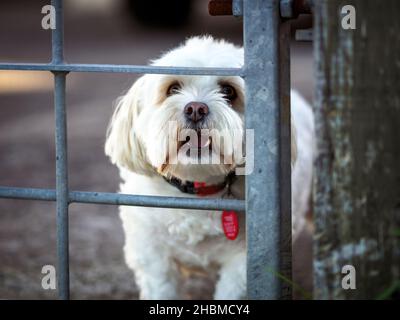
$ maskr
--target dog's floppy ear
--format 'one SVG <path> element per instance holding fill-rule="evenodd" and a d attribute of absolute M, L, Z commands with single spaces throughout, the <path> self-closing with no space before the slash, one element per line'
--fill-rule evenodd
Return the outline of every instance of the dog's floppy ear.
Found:
<path fill-rule="evenodd" d="M 127 93 L 127 94 L 119 98 L 117 105 L 108 127 L 107 131 L 105 147 L 105 152 L 110 158 L 112 163 L 138 173 L 150 175 L 151 169 L 146 160 L 145 152 L 141 143 L 138 139 L 134 129 L 135 121 L 139 114 L 141 106 L 141 92 L 143 92 L 142 88 L 145 80 L 145 76 L 141 76 L 134 84 Z"/>

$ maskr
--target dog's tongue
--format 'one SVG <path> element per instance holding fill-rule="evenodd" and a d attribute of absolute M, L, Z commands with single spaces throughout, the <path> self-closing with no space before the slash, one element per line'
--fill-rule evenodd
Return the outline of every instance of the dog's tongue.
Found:
<path fill-rule="evenodd" d="M 208 135 L 202 135 L 199 133 L 198 132 L 197 146 L 196 143 L 190 139 L 188 143 L 191 148 L 204 148 L 210 145 L 210 139 Z"/>

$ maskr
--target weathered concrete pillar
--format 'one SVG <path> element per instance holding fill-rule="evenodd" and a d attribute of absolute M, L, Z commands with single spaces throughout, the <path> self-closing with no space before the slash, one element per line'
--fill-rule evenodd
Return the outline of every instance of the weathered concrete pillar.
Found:
<path fill-rule="evenodd" d="M 379 1 L 373 0 L 317 0 L 315 4 L 315 24 L 314 39 L 317 83 L 315 104 L 318 152 L 316 162 L 314 210 L 316 228 L 314 254 L 314 295 L 316 299 L 341 299 L 388 298 L 396 288 L 400 289 L 400 59 L 400 0 Z M 356 16 L 356 29 L 343 30 L 341 8 L 346 5 L 354 5 Z M 356 273 L 356 290 L 342 288 L 342 268 L 346 265 L 354 266 Z"/>

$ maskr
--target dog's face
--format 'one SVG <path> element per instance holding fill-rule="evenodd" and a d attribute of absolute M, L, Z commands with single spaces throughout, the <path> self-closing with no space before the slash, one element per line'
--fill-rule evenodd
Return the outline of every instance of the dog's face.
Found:
<path fill-rule="evenodd" d="M 156 172 L 166 176 L 172 175 L 184 180 L 208 181 L 225 175 L 237 165 L 237 158 L 234 154 L 238 146 L 243 141 L 244 81 L 239 77 L 159 75 L 145 75 L 138 79 L 126 95 L 120 100 L 109 127 L 106 145 L 106 152 L 116 164 L 136 172 L 150 175 Z M 209 37 L 189 39 L 183 46 L 171 51 L 152 63 L 159 66 L 208 67 L 241 67 L 243 60 L 243 50 L 225 42 L 218 42 Z"/>

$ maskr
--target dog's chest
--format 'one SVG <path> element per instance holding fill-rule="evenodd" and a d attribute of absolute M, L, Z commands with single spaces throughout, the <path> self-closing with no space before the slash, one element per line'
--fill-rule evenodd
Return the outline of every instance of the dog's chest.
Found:
<path fill-rule="evenodd" d="M 222 211 L 194 210 L 188 209 L 151 208 L 147 207 L 123 207 L 121 210 L 121 217 L 129 232 L 135 233 L 140 232 L 144 232 L 166 250 L 170 251 L 173 256 L 177 256 L 182 261 L 188 260 L 191 263 L 198 261 L 197 265 L 207 265 L 212 256 L 220 255 L 223 250 L 228 245 L 235 245 L 243 239 L 245 230 L 244 217 L 243 213 L 238 213 L 239 223 L 239 232 L 238 239 L 233 241 L 226 238 L 224 232 L 221 219 Z M 134 174 L 129 176 L 121 186 L 121 193 L 178 197 L 195 197 L 194 195 L 186 194 L 181 192 L 161 179 L 144 177 L 139 175 Z M 224 193 L 224 191 L 209 197 L 221 197 Z"/>
<path fill-rule="evenodd" d="M 244 215 L 238 213 L 240 226 L 238 237 L 234 240 L 230 240 L 225 236 L 222 225 L 221 216 L 222 212 L 216 211 L 205 212 L 199 211 L 182 213 L 180 215 L 175 213 L 170 215 L 168 223 L 164 225 L 164 236 L 162 240 L 167 247 L 173 257 L 177 260 L 188 265 L 204 267 L 214 263 L 219 263 L 225 259 L 227 255 L 237 251 L 245 242 L 245 234 Z"/>

